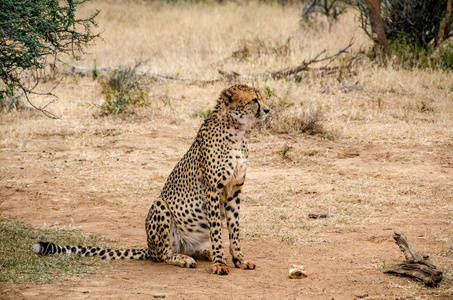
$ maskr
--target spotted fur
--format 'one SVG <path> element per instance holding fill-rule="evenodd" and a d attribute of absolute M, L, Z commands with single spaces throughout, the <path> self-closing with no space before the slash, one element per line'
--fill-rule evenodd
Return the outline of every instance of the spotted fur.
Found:
<path fill-rule="evenodd" d="M 222 232 L 222 222 L 225 218 L 229 234 L 230 245 L 229 249 L 235 267 L 245 269 L 255 269 L 255 263 L 244 259 L 240 245 L 239 230 L 240 193 L 245 180 L 248 155 L 248 148 L 244 134 L 248 125 L 256 120 L 264 119 L 269 111 L 259 91 L 246 85 L 235 85 L 222 91 L 212 115 L 204 121 L 191 147 L 175 167 L 169 176 L 160 195 L 152 204 L 145 222 L 148 249 L 137 249 L 115 250 L 87 247 L 58 246 L 52 243 L 42 242 L 35 244 L 34 251 L 42 255 L 62 253 L 70 253 L 83 256 L 96 255 L 106 259 L 149 259 L 183 267 L 196 268 L 195 258 L 205 258 L 213 261 L 213 273 L 226 276 L 229 272 L 226 262 L 221 236 Z"/>

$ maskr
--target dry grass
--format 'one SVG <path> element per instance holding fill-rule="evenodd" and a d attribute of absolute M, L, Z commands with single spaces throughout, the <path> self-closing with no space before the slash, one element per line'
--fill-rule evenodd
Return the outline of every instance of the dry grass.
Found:
<path fill-rule="evenodd" d="M 40 283 L 48 283 L 58 280 L 74 277 L 77 275 L 89 273 L 93 274 L 96 266 L 100 262 L 89 258 L 81 262 L 80 257 L 62 256 L 49 259 L 49 257 L 41 257 L 37 256 L 30 251 L 34 242 L 39 238 L 39 240 L 52 240 L 61 244 L 78 245 L 76 244 L 94 245 L 106 247 L 113 243 L 99 236 L 89 236 L 70 228 L 61 227 L 57 225 L 36 229 L 29 225 L 18 222 L 5 221 L 0 218 L 0 230 L 2 233 L 0 237 L 0 263 L 2 267 L 0 270 L 0 282 L 19 283 L 25 283 L 29 282 Z"/>
<path fill-rule="evenodd" d="M 95 8 L 103 9 L 98 19 L 104 39 L 89 49 L 90 54 L 84 56 L 84 61 L 71 63 L 91 67 L 96 66 L 133 66 L 137 59 L 149 60 L 143 69 L 152 72 L 178 73 L 189 79 L 214 79 L 219 77 L 217 70 L 233 71 L 251 75 L 298 65 L 302 60 L 311 58 L 323 49 L 332 54 L 348 42 L 351 37 L 356 36 L 355 50 L 368 46 L 369 42 L 358 27 L 351 13 L 330 29 L 315 30 L 298 26 L 299 11 L 293 7 L 283 10 L 278 6 L 258 5 L 254 2 L 244 5 L 229 3 L 225 6 L 199 4 L 175 6 L 154 3 L 148 4 L 94 1 L 83 7 L 82 14 L 87 14 Z M 269 89 L 275 94 L 268 98 L 280 114 L 273 123 L 276 132 L 299 132 L 297 121 L 318 112 L 322 117 L 322 129 L 344 138 L 363 141 L 388 141 L 396 138 L 427 143 L 450 143 L 453 130 L 453 106 L 450 94 L 452 89 L 450 73 L 434 71 L 400 71 L 378 68 L 365 62 L 360 67 L 356 76 L 339 76 L 319 77 L 308 73 L 302 83 L 268 80 L 264 83 L 258 77 L 248 82 L 262 89 Z M 176 82 L 151 84 L 145 91 L 149 107 L 135 111 L 139 118 L 145 115 L 152 122 L 158 120 L 156 126 L 164 120 L 170 123 L 179 124 L 197 112 L 210 109 L 217 94 L 227 83 L 220 83 L 205 87 L 192 86 Z M 63 117 L 59 123 L 77 122 L 80 118 L 89 123 L 92 115 L 104 99 L 99 83 L 88 78 L 77 78 L 67 77 L 56 91 L 60 98 L 50 109 Z M 41 130 L 34 123 L 44 124 L 39 115 L 29 122 L 22 122 L 20 114 L 12 113 L 14 117 L 3 115 L 2 120 L 15 119 L 14 135 L 6 129 L 3 146 L 15 143 L 22 148 L 31 135 L 30 130 Z M 250 44 L 254 45 L 245 59 L 235 59 L 238 49 Z M 35 103 L 46 103 L 48 99 L 33 97 Z M 116 121 L 97 120 L 109 127 Z M 55 130 L 56 125 L 45 126 L 45 131 Z M 51 82 L 42 88 L 50 88 Z M 291 107 L 286 110 L 279 106 Z M 192 124 L 200 121 L 191 120 Z"/>
<path fill-rule="evenodd" d="M 243 82 L 261 89 L 274 110 L 266 125 L 250 132 L 251 166 L 244 192 L 244 236 L 248 239 L 272 238 L 285 243 L 338 245 L 343 233 L 353 232 L 357 228 L 382 226 L 410 228 L 423 215 L 429 223 L 441 219 L 445 227 L 434 229 L 420 225 L 419 230 L 434 231 L 427 239 L 445 246 L 441 250 L 429 249 L 445 268 L 451 281 L 451 260 L 446 259 L 452 243 L 444 229 L 453 225 L 452 212 L 451 159 L 453 148 L 453 76 L 451 72 L 415 70 L 410 71 L 379 68 L 363 59 L 352 76 L 339 75 L 323 76 L 307 73 L 301 82 L 264 79 L 257 76 Z M 157 196 L 171 168 L 187 149 L 203 119 L 222 89 L 231 83 L 219 82 L 204 86 L 172 81 L 150 82 L 143 87 L 146 105 L 134 107 L 125 115 L 100 117 L 97 111 L 104 100 L 101 84 L 89 77 L 67 76 L 56 90 L 60 99 L 49 108 L 62 118 L 56 121 L 47 119 L 35 112 L 14 111 L 0 114 L 0 150 L 6 162 L 11 152 L 20 164 L 33 164 L 34 157 L 22 160 L 20 153 L 49 152 L 64 153 L 72 159 L 63 164 L 64 158 L 43 167 L 50 174 L 56 173 L 62 181 L 71 182 L 100 203 L 128 212 L 140 221 L 142 209 L 139 199 Z M 201 4 L 173 6 L 165 4 L 128 1 L 94 1 L 84 6 L 84 14 L 100 7 L 99 21 L 104 40 L 91 48 L 84 61 L 71 63 L 87 67 L 100 66 L 133 66 L 136 60 L 149 60 L 142 70 L 159 73 L 178 73 L 189 79 L 209 80 L 219 78 L 218 70 L 254 75 L 295 66 L 311 58 L 324 49 L 330 54 L 345 46 L 354 35 L 356 39 L 353 52 L 370 45 L 350 12 L 330 29 L 299 28 L 299 12 L 294 6 L 283 10 L 279 6 L 248 4 L 205 5 Z M 329 212 L 328 220 L 307 220 L 306 214 L 313 211 Z M 0 174 L 15 174 L 14 167 L 0 167 Z M 71 198 L 70 192 L 62 185 L 56 193 Z M 339 233 L 337 239 L 325 239 L 322 234 Z M 46 103 L 47 99 L 32 97 L 36 103 Z M 146 171 L 146 177 L 136 173 L 138 169 Z M 165 142 L 165 153 L 157 146 Z M 14 186 L 15 179 L 4 183 Z M 282 155 L 285 144 L 289 149 Z"/>
<path fill-rule="evenodd" d="M 284 10 L 277 6 L 259 5 L 253 2 L 246 5 L 229 3 L 225 6 L 196 4 L 192 5 L 171 6 L 163 4 L 148 4 L 94 1 L 83 8 L 88 12 L 95 7 L 103 8 L 99 20 L 105 42 L 98 42 L 78 65 L 93 66 L 95 59 L 98 66 L 133 65 L 138 58 L 148 60 L 146 71 L 179 73 L 190 79 L 215 79 L 218 68 L 248 74 L 257 74 L 296 65 L 324 49 L 331 53 L 347 43 L 352 36 L 357 36 L 356 49 L 368 43 L 350 14 L 329 30 L 300 29 L 298 21 L 299 13 L 295 8 Z M 364 61 L 354 76 L 339 76 L 320 77 L 309 73 L 301 83 L 278 80 L 260 81 L 259 77 L 246 83 L 254 85 L 261 89 L 273 109 L 271 116 L 259 135 L 289 133 L 315 133 L 344 142 L 379 143 L 451 147 L 453 140 L 452 74 L 438 71 L 409 71 L 378 68 Z M 36 112 L 12 112 L 0 115 L 2 137 L 0 145 L 3 149 L 30 150 L 40 146 L 41 137 L 57 136 L 65 138 L 65 149 L 96 147 L 107 144 L 105 137 L 113 139 L 130 134 L 144 134 L 164 126 L 182 126 L 192 129 L 186 134 L 188 142 L 203 118 L 203 113 L 212 107 L 219 91 L 227 84 L 222 82 L 202 87 L 181 82 L 152 82 L 145 87 L 147 105 L 134 108 L 130 113 L 120 117 L 96 117 L 99 107 L 104 100 L 101 83 L 88 77 L 69 77 L 64 78 L 56 91 L 60 98 L 50 109 L 62 118 L 56 121 L 46 119 Z M 250 41 L 266 50 L 247 53 L 246 59 L 235 59 L 231 56 L 244 45 L 244 41 Z M 303 158 L 294 150 L 289 150 L 293 162 Z M 44 103 L 49 100 L 34 96 L 33 101 Z M 277 45 L 284 45 L 285 51 L 279 53 Z M 49 88 L 53 83 L 47 83 L 42 89 Z M 252 133 L 253 140 L 259 133 Z M 358 190 L 356 185 L 350 190 Z M 185 151 L 181 148 L 178 154 Z"/>

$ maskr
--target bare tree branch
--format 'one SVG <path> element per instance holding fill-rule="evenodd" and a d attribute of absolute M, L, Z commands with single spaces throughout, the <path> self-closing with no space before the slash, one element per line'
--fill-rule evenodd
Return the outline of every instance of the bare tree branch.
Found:
<path fill-rule="evenodd" d="M 303 60 L 302 64 L 296 67 L 277 71 L 270 73 L 270 77 L 274 79 L 285 78 L 289 77 L 298 73 L 302 71 L 306 71 L 309 70 L 309 66 L 312 64 L 328 60 L 330 60 L 329 64 L 340 55 L 347 52 L 349 48 L 351 48 L 354 42 L 354 38 L 352 38 L 347 46 L 340 50 L 336 53 L 330 56 L 327 56 L 321 59 L 317 59 L 327 51 L 323 50 L 312 59 L 308 61 Z"/>
<path fill-rule="evenodd" d="M 47 106 L 53 103 L 57 100 L 55 96 L 52 94 L 46 93 L 48 94 L 40 94 L 43 95 L 49 95 L 55 97 L 55 99 L 46 104 L 44 107 L 39 107 L 35 105 L 35 104 L 31 102 L 28 96 L 29 91 L 28 91 L 23 87 L 21 86 L 20 88 L 23 92 L 26 98 L 28 103 L 35 109 L 39 111 L 45 115 L 45 116 L 50 118 L 53 119 L 58 119 L 62 118 L 58 116 L 47 110 L 46 109 Z"/>

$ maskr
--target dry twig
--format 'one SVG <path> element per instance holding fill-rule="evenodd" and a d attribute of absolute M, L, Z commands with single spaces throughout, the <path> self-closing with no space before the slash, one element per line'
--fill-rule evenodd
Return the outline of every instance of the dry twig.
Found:
<path fill-rule="evenodd" d="M 104 73 L 116 70 L 120 68 L 112 67 L 105 67 L 93 68 L 85 67 L 71 66 L 67 68 L 57 72 L 64 74 L 75 74 L 83 76 L 86 76 L 95 72 Z M 148 76 L 153 79 L 165 81 L 166 80 L 172 80 L 183 81 L 187 80 L 183 76 L 179 74 L 169 73 L 156 73 L 140 72 L 136 72 L 137 75 L 144 76 Z"/>
<path fill-rule="evenodd" d="M 319 59 L 320 56 L 326 52 L 326 50 L 322 51 L 312 59 L 308 61 L 303 61 L 301 65 L 293 68 L 285 69 L 273 72 L 270 73 L 270 77 L 274 79 L 288 78 L 297 74 L 302 71 L 313 70 L 331 71 L 335 71 L 344 68 L 349 68 L 352 64 L 353 61 L 357 61 L 357 56 L 350 60 L 347 65 L 342 67 L 341 66 L 331 67 L 327 67 L 330 63 L 340 55 L 347 52 L 349 48 L 351 48 L 354 42 L 354 39 L 351 39 L 348 45 L 331 56 L 327 56 L 323 58 Z M 329 63 L 327 65 L 317 69 L 310 69 L 309 66 L 315 63 L 321 62 L 329 60 Z"/>
<path fill-rule="evenodd" d="M 303 78 L 298 73 L 305 71 L 320 71 L 322 75 L 328 75 L 345 70 L 349 70 L 355 63 L 363 57 L 363 51 L 359 52 L 346 63 L 340 66 L 329 67 L 330 64 L 339 56 L 344 53 L 347 53 L 354 43 L 354 39 L 351 39 L 348 45 L 334 54 L 323 58 L 318 58 L 326 52 L 326 50 L 324 50 L 319 53 L 313 58 L 308 61 L 303 61 L 301 65 L 295 67 L 272 72 L 258 75 L 256 76 L 265 79 L 269 78 L 276 79 L 293 79 L 300 80 Z M 248 79 L 252 76 L 243 75 L 234 71 L 230 73 L 220 70 L 218 72 L 222 75 L 223 79 L 229 82 L 235 82 L 241 79 Z M 316 68 L 310 67 L 311 65 L 328 60 L 328 63 L 324 66 Z"/>

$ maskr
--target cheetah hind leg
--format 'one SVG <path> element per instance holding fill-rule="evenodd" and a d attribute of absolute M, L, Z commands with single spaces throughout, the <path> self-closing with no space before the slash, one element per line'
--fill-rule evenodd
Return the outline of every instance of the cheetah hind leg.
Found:
<path fill-rule="evenodd" d="M 167 206 L 165 202 L 157 200 L 151 206 L 146 222 L 146 227 L 149 256 L 153 261 L 163 261 L 168 264 L 188 268 L 196 268 L 196 261 L 191 257 L 187 255 L 173 253 L 170 240 L 171 217 Z"/>

